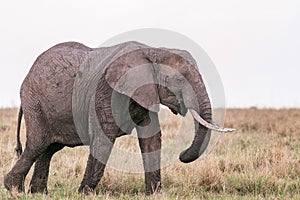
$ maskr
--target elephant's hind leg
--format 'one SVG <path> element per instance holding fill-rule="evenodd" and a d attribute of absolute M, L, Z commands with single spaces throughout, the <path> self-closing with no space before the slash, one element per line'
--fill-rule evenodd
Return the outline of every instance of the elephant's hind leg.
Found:
<path fill-rule="evenodd" d="M 33 151 L 27 148 L 25 148 L 25 149 L 19 160 L 16 163 L 11 170 L 4 178 L 4 186 L 10 191 L 14 188 L 16 189 L 20 192 L 25 192 L 24 183 L 25 178 L 29 171 L 32 165 L 35 162 L 36 158 L 40 155 L 35 151 Z M 39 150 L 41 150 L 42 153 L 44 150 L 44 148 L 43 148 Z"/>
<path fill-rule="evenodd" d="M 34 171 L 30 184 L 30 189 L 29 189 L 31 193 L 43 193 L 48 194 L 47 185 L 50 163 L 52 157 L 57 151 L 61 150 L 64 146 L 63 144 L 55 143 L 54 143 L 49 146 L 45 152 L 41 155 L 37 159 L 35 163 Z"/>
<path fill-rule="evenodd" d="M 43 154 L 51 143 L 51 139 L 49 130 L 46 122 L 40 109 L 30 107 L 29 109 L 24 106 L 24 115 L 26 126 L 26 134 L 27 138 L 26 143 L 26 147 L 23 153 L 19 159 L 10 171 L 4 178 L 4 186 L 9 190 L 15 188 L 20 192 L 25 191 L 24 185 L 24 181 L 26 176 L 32 165 L 39 156 Z"/>
<path fill-rule="evenodd" d="M 6 188 L 7 189 L 11 191 L 13 188 L 18 190 L 20 192 L 24 192 L 24 180 L 30 168 L 34 161 L 29 155 L 28 151 L 25 150 L 20 158 L 16 163 L 9 173 L 4 177 L 4 185 Z"/>

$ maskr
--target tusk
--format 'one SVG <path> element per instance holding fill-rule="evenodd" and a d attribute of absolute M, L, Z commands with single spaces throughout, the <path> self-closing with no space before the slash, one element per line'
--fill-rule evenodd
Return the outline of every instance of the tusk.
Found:
<path fill-rule="evenodd" d="M 194 118 L 195 119 L 202 125 L 209 129 L 214 130 L 220 132 L 231 132 L 237 130 L 233 128 L 227 128 L 219 127 L 218 125 L 212 124 L 206 121 L 201 117 L 199 115 L 195 110 L 191 109 L 189 109 L 190 112 Z"/>

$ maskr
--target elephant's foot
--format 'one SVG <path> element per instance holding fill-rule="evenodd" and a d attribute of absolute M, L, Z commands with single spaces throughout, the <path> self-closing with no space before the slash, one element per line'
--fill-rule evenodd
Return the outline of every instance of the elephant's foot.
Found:
<path fill-rule="evenodd" d="M 147 186 L 146 184 L 146 188 L 145 195 L 160 194 L 161 194 L 161 182 L 159 181 L 155 183 L 153 182 L 149 185 L 151 186 Z"/>
<path fill-rule="evenodd" d="M 146 191 L 146 195 L 148 195 L 156 193 L 161 193 L 161 186 L 162 188 L 161 181 L 160 170 L 156 170 L 156 171 L 149 172 L 145 172 L 145 177 Z"/>
<path fill-rule="evenodd" d="M 19 192 L 23 192 L 25 191 L 24 184 L 24 176 L 17 175 L 13 175 L 10 173 L 8 173 L 4 178 L 4 185 L 6 189 L 10 191 L 15 190 L 17 190 Z"/>
<path fill-rule="evenodd" d="M 43 185 L 38 185 L 40 186 L 36 185 L 31 185 L 29 191 L 31 193 L 40 193 L 45 194 L 47 195 L 48 193 L 47 186 Z"/>
<path fill-rule="evenodd" d="M 37 173 L 37 172 L 36 168 L 35 171 L 33 175 L 30 183 L 29 192 L 32 193 L 37 193 L 48 194 L 47 185 L 48 176 L 48 172 L 44 174 L 42 173 Z M 37 171 L 40 172 L 42 171 Z"/>
<path fill-rule="evenodd" d="M 94 195 L 95 193 L 94 189 L 87 185 L 81 185 L 78 190 L 79 193 L 82 193 L 86 195 Z"/>

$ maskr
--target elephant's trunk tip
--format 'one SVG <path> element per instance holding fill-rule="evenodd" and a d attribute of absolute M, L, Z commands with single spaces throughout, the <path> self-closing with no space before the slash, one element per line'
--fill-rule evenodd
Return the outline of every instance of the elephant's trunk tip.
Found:
<path fill-rule="evenodd" d="M 199 153 L 195 152 L 191 152 L 190 148 L 188 149 L 187 149 L 180 153 L 179 160 L 184 163 L 189 163 L 195 160 L 200 156 Z"/>

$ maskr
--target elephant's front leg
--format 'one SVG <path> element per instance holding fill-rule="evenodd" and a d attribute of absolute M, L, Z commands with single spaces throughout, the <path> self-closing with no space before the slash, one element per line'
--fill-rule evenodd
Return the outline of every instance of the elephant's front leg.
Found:
<path fill-rule="evenodd" d="M 160 173 L 161 151 L 161 133 L 157 113 L 150 112 L 148 117 L 140 123 L 138 125 L 137 129 L 139 140 L 139 144 L 141 149 L 145 173 L 146 195 L 152 194 L 156 192 L 161 193 L 161 177 Z"/>
<path fill-rule="evenodd" d="M 99 135 L 94 138 L 90 147 L 90 152 L 85 172 L 84 177 L 79 188 L 78 192 L 82 193 L 87 194 L 93 193 L 95 189 L 103 175 L 105 167 L 113 146 L 115 139 L 115 137 L 108 137 L 101 133 L 99 137 Z"/>
<path fill-rule="evenodd" d="M 98 160 L 92 155 L 90 153 L 88 160 L 85 173 L 82 181 L 80 186 L 78 190 L 79 193 L 83 193 L 88 195 L 88 194 L 93 192 L 97 185 L 103 175 L 104 171 L 106 165 L 102 163 Z"/>

